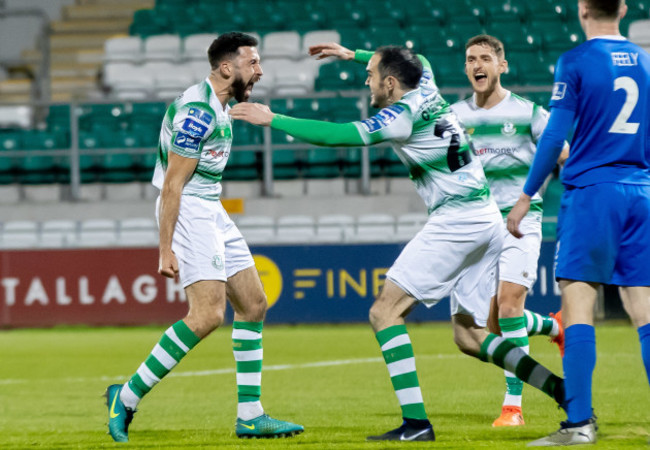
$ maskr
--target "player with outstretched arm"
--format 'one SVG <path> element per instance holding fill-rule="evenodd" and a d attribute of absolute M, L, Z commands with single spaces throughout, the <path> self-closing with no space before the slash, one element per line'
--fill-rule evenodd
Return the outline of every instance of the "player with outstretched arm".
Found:
<path fill-rule="evenodd" d="M 368 440 L 398 440 L 431 441 L 435 439 L 433 428 L 427 416 L 417 375 L 412 345 L 403 319 L 419 301 L 430 307 L 449 295 L 455 342 L 462 352 L 508 369 L 556 400 L 560 404 L 564 403 L 563 380 L 550 372 L 509 341 L 485 330 L 489 309 L 489 300 L 495 289 L 496 266 L 503 239 L 501 215 L 491 195 L 480 162 L 474 157 L 463 129 L 438 90 L 428 61 L 404 48 L 391 46 L 381 47 L 374 52 L 352 51 L 334 43 L 312 46 L 310 53 L 322 57 L 333 56 L 366 64 L 372 105 L 382 110 L 367 120 L 341 124 L 293 118 L 276 114 L 263 104 L 238 104 L 230 111 L 233 118 L 259 125 L 270 126 L 313 144 L 328 146 L 360 146 L 388 142 L 408 169 L 417 190 L 428 208 L 429 218 L 422 230 L 408 243 L 387 273 L 384 287 L 370 309 L 370 321 L 384 357 L 402 412 L 403 422 L 400 427 L 377 436 L 370 436 Z"/>

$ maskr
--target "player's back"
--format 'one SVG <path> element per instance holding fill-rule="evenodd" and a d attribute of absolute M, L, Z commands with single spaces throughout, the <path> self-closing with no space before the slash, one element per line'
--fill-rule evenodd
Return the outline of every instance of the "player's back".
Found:
<path fill-rule="evenodd" d="M 558 61 L 556 80 L 550 106 L 574 111 L 576 120 L 570 155 L 564 169 L 563 182 L 570 186 L 584 186 L 600 182 L 612 181 L 637 183 L 647 178 L 650 184 L 650 150 L 648 141 L 650 134 L 650 55 L 638 46 L 624 39 L 611 36 L 592 39 L 562 55 Z"/>

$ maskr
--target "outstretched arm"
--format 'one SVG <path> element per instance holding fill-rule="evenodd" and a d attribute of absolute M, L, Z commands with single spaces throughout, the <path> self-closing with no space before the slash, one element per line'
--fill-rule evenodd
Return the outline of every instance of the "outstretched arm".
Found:
<path fill-rule="evenodd" d="M 231 108 L 230 113 L 234 119 L 243 120 L 255 125 L 270 126 L 275 129 L 283 131 L 303 141 L 322 146 L 361 146 L 366 145 L 361 136 L 358 129 L 353 122 L 345 123 L 335 123 L 323 121 L 294 118 L 273 113 L 268 106 L 257 103 L 240 103 Z"/>

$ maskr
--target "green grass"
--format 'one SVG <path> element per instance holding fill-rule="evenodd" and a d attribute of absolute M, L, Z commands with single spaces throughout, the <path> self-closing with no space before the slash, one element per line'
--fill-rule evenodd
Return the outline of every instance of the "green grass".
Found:
<path fill-rule="evenodd" d="M 101 396 L 109 383 L 125 381 L 147 355 L 165 328 L 75 328 L 0 331 L 0 449 L 46 448 L 221 448 L 282 449 L 361 448 L 523 448 L 527 442 L 555 430 L 565 417 L 552 400 L 529 386 L 524 389 L 524 415 L 527 426 L 513 429 L 493 429 L 490 424 L 499 413 L 505 384 L 501 369 L 460 354 L 452 342 L 450 323 L 409 325 L 427 410 L 436 432 L 437 442 L 431 445 L 366 443 L 365 436 L 380 433 L 400 425 L 399 407 L 372 331 L 366 325 L 267 327 L 264 334 L 265 368 L 262 401 L 270 415 L 305 425 L 306 433 L 289 440 L 260 441 L 238 440 L 234 434 L 236 391 L 229 327 L 218 331 L 201 344 L 142 402 L 130 430 L 131 442 L 125 446 L 114 444 L 106 433 L 107 411 Z M 597 448 L 647 448 L 650 425 L 650 392 L 640 356 L 638 337 L 634 329 L 623 324 L 597 326 L 598 361 L 594 377 L 594 406 L 599 419 L 600 430 Z M 558 374 L 562 370 L 556 347 L 542 337 L 531 338 L 531 353 Z M 338 365 L 307 365 L 311 363 L 349 360 Z M 221 371 L 206 375 L 200 371 Z"/>

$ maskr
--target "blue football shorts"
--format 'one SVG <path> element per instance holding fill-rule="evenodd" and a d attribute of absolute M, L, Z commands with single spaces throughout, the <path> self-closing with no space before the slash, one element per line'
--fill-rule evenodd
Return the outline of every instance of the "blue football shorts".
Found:
<path fill-rule="evenodd" d="M 558 220 L 556 259 L 556 278 L 580 281 L 593 282 L 623 286 L 650 286 L 650 185 L 638 185 L 607 182 L 579 188 L 568 189 L 563 193 Z"/>

